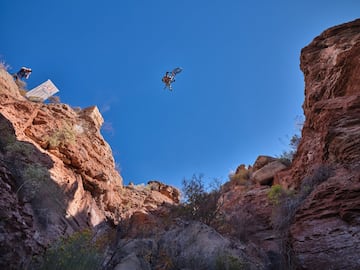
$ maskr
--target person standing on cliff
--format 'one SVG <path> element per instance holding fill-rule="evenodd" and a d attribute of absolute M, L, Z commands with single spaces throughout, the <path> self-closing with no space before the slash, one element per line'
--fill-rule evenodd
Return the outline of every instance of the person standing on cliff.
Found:
<path fill-rule="evenodd" d="M 16 80 L 20 79 L 20 80 L 24 78 L 27 79 L 28 79 L 31 73 L 32 73 L 32 69 L 31 68 L 23 67 L 17 72 L 18 73 L 13 74 L 14 79 Z"/>

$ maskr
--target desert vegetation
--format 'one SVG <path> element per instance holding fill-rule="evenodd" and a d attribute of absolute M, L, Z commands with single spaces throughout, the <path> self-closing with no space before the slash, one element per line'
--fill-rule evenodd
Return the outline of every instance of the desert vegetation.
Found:
<path fill-rule="evenodd" d="M 71 270 L 75 269 L 82 270 L 96 270 L 101 269 L 101 265 L 104 259 L 102 255 L 101 250 L 98 244 L 94 239 L 94 235 L 90 230 L 86 229 L 75 233 L 68 237 L 60 239 L 51 245 L 47 250 L 43 258 L 34 258 L 32 269 L 35 270 Z"/>
<path fill-rule="evenodd" d="M 300 141 L 301 137 L 299 136 L 301 135 L 295 134 L 290 138 L 289 144 L 289 148 L 288 150 L 284 150 L 279 156 L 278 158 L 286 165 L 290 165 L 293 159 L 296 154 Z"/>
<path fill-rule="evenodd" d="M 240 260 L 239 258 L 227 253 L 221 252 L 220 251 L 216 257 L 215 266 L 215 270 L 242 270 L 247 269 L 247 264 Z"/>
<path fill-rule="evenodd" d="M 16 194 L 21 195 L 25 199 L 30 201 L 36 198 L 38 193 L 41 188 L 48 185 L 47 180 L 48 182 L 50 178 L 48 169 L 45 165 L 38 162 L 32 162 L 33 158 L 36 154 L 36 148 L 32 144 L 15 140 L 8 139 L 13 142 L 7 144 L 5 148 L 5 154 L 10 165 L 17 173 L 17 186 Z"/>
<path fill-rule="evenodd" d="M 0 60 L 0 69 L 2 69 L 6 71 L 10 68 L 10 64 L 9 66 L 5 61 L 6 60 Z"/>
<path fill-rule="evenodd" d="M 47 140 L 50 148 L 55 148 L 61 145 L 72 144 L 74 144 L 76 139 L 76 132 L 71 125 L 65 122 L 63 122 L 62 126 L 57 130 L 47 137 Z"/>
<path fill-rule="evenodd" d="M 251 176 L 252 168 L 248 169 L 244 166 L 246 165 L 241 165 L 237 171 L 229 174 L 229 183 L 232 185 L 238 185 L 248 187 L 252 185 L 253 184 L 250 177 Z"/>

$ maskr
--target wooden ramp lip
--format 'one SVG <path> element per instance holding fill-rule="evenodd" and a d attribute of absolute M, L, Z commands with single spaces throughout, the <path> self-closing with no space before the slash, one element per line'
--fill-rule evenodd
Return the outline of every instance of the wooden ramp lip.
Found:
<path fill-rule="evenodd" d="M 58 89 L 50 79 L 48 79 L 48 80 L 36 87 L 32 89 L 26 93 L 26 97 L 31 100 L 31 99 L 44 101 L 55 94 L 56 93 L 60 91 Z"/>

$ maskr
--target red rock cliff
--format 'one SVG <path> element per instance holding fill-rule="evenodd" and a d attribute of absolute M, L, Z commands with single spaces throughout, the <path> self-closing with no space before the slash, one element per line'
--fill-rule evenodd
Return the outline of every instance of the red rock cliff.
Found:
<path fill-rule="evenodd" d="M 360 259 L 359 255 L 360 241 L 360 71 L 360 19 L 352 22 L 330 28 L 317 37 L 301 51 L 301 68 L 304 74 L 305 82 L 305 100 L 303 106 L 306 119 L 302 131 L 302 138 L 295 158 L 290 170 L 278 174 L 276 181 L 286 187 L 297 188 L 307 179 L 319 178 L 324 171 L 328 171 L 326 179 L 313 190 L 301 206 L 290 229 L 293 248 L 302 269 L 360 269 Z"/>
<path fill-rule="evenodd" d="M 350 171 L 358 171 L 360 163 L 360 49 L 360 20 L 328 29 L 301 51 L 301 68 L 304 74 L 305 82 L 305 99 L 303 108 L 306 119 L 302 131 L 302 138 L 290 173 L 283 175 L 280 180 L 283 185 L 292 186 L 297 186 L 308 173 L 310 168 L 317 164 L 328 164 L 339 165 Z"/>

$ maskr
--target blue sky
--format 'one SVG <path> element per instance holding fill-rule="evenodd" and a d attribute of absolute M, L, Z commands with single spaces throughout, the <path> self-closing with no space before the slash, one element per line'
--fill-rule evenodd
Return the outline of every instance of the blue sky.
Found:
<path fill-rule="evenodd" d="M 111 147 L 126 185 L 129 181 L 140 183 L 155 179 L 180 187 L 183 178 L 190 178 L 195 173 L 203 173 L 206 179 L 219 178 L 225 181 L 231 171 L 241 164 L 251 165 L 260 154 L 277 156 L 286 149 L 290 137 L 298 131 L 296 125 L 298 117 L 302 115 L 302 105 L 304 97 L 304 81 L 299 66 L 300 50 L 325 29 L 358 18 L 360 13 L 360 1 L 312 1 L 308 0 L 298 1 L 180 0 L 174 1 L 154 0 L 54 1 L 50 0 L 24 1 L 5 1 L 0 2 L 0 30 L 1 36 L 0 55 L 12 68 L 9 72 L 15 72 L 22 66 L 32 67 L 33 72 L 27 83 L 30 89 L 50 78 L 59 89 L 61 101 L 75 107 L 98 106 L 106 122 L 101 132 Z M 161 79 L 165 72 L 178 66 L 184 68 L 173 86 L 173 92 L 163 90 Z"/>

